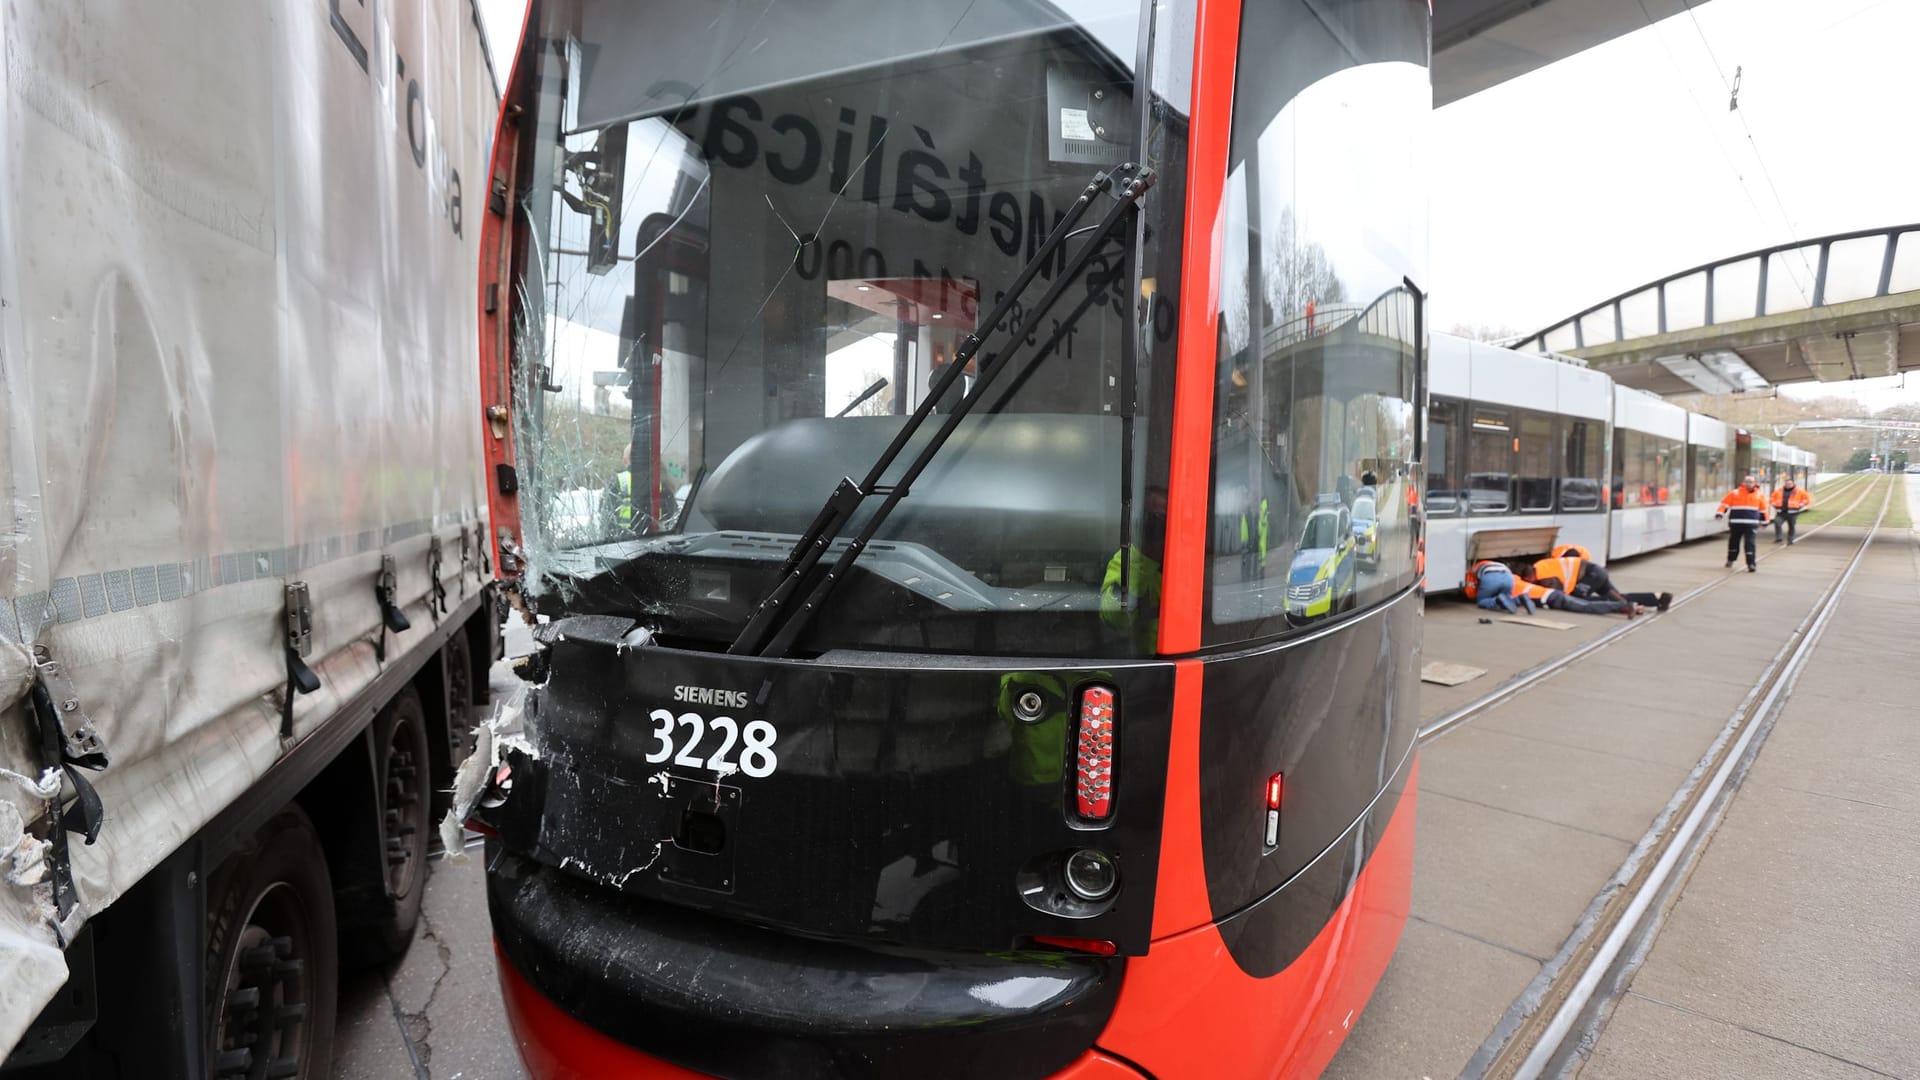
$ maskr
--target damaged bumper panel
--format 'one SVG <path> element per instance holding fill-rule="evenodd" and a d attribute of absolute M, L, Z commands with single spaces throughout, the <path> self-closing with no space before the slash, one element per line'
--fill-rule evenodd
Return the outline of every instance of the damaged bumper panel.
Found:
<path fill-rule="evenodd" d="M 569 1015 L 632 1049 L 634 1068 L 653 1058 L 720 1077 L 1047 1076 L 1082 1059 L 1106 1024 L 1118 994 L 1124 959 L 1091 956 L 936 953 L 807 940 L 664 904 L 632 900 L 609 905 L 598 888 L 573 876 L 490 846 L 488 897 L 506 980 L 522 980 Z M 565 1037 L 528 1012 L 519 1018 L 519 1038 L 533 1048 Z"/>

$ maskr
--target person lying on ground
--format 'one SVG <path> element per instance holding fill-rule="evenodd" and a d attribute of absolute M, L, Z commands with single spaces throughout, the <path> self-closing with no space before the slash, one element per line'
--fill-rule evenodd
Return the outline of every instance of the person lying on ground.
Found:
<path fill-rule="evenodd" d="M 1533 580 L 1544 587 L 1560 589 L 1579 599 L 1608 600 L 1666 611 L 1673 600 L 1670 592 L 1655 593 L 1647 592 L 1622 593 L 1612 582 L 1606 569 L 1596 561 L 1586 547 L 1575 544 L 1562 544 L 1554 547 L 1551 557 L 1538 560 L 1533 564 Z"/>

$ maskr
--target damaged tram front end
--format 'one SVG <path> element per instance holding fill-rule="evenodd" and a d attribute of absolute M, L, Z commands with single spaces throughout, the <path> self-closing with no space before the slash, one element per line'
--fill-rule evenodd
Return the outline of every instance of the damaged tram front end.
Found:
<path fill-rule="evenodd" d="M 1214 229 L 1188 226 L 1189 114 L 1198 115 L 1196 12 L 1135 2 L 641 5 L 608 0 L 535 0 L 497 137 L 482 285 L 492 460 L 499 554 L 536 626 L 520 734 L 504 741 L 473 824 L 488 832 L 488 891 L 508 1009 L 534 1075 L 995 1076 L 1178 1074 L 1191 1028 L 1154 995 L 1271 1010 L 1237 988 L 1291 969 L 1356 896 L 1392 822 L 1411 818 L 1411 746 L 1416 520 L 1381 521 L 1381 561 L 1340 611 L 1371 609 L 1350 634 L 1294 619 L 1284 601 L 1294 520 L 1365 479 L 1378 506 L 1413 505 L 1419 295 L 1402 271 L 1305 334 L 1284 329 L 1274 296 L 1226 319 L 1179 268 L 1196 255 L 1245 276 Z M 1390 944 L 1404 915 L 1404 871 L 1346 931 L 1307 1019 L 1372 987 L 1338 976 L 1356 941 Z M 1418 30 L 1418 71 L 1425 77 L 1424 7 L 1380 0 L 1340 47 L 1363 52 L 1381 12 Z M 1232 651 L 1223 682 L 1250 696 L 1209 708 L 1233 724 L 1204 730 L 1200 672 Z M 1282 767 L 1325 798 L 1294 830 L 1278 827 Z M 1293 929 L 1274 947 L 1218 925 L 1260 907 Z M 1325 1035 L 1306 1035 L 1252 1054 L 1321 1061 Z M 1216 806 L 1212 758 L 1253 795 Z M 1214 154 L 1224 156 L 1229 99 L 1215 82 Z M 1239 9 L 1212 24 L 1232 61 Z M 1158 944 L 1204 929 L 1205 956 Z M 1270 900 L 1321 867 L 1285 914 Z M 1243 401 L 1286 374 L 1288 400 Z M 1214 175 L 1202 212 L 1232 215 Z"/>

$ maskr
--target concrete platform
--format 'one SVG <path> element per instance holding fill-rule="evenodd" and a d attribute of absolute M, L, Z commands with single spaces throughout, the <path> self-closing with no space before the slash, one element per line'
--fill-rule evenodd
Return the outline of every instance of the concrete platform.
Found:
<path fill-rule="evenodd" d="M 1600 1080 L 1648 1076 L 1809 1077 L 1920 1076 L 1920 822 L 1913 775 L 1920 766 L 1920 667 L 1914 642 L 1920 627 L 1920 546 L 1904 532 L 1875 541 L 1744 783 L 1671 909 L 1629 990 L 1601 1034 L 1581 1075 Z"/>
<path fill-rule="evenodd" d="M 1725 582 L 1668 614 L 1660 615 L 1423 748 L 1413 913 L 1404 945 L 1326 1076 L 1344 1078 L 1437 1077 L 1458 1075 L 1521 995 L 1490 993 L 1487 981 L 1538 980 L 1620 867 L 1857 547 L 1860 531 L 1835 528 L 1786 549 L 1763 546 L 1760 572 L 1724 569 L 1724 548 L 1712 542 L 1673 549 L 1611 567 L 1620 587 L 1682 593 L 1717 579 Z M 1583 624 L 1567 633 L 1535 633 L 1477 622 L 1477 609 L 1437 599 L 1429 604 L 1426 655 L 1489 667 L 1489 676 L 1457 688 L 1423 687 L 1423 713 L 1436 718 L 1495 689 L 1503 680 L 1614 631 L 1620 618 L 1564 616 Z M 1849 1075 L 1850 1063 L 1740 1030 L 1720 1038 L 1724 1072 L 1702 1071 L 1623 1050 L 1607 1076 L 1744 1076 L 1778 1058 L 1790 1075 Z M 1846 753 L 1874 729 L 1868 718 L 1853 738 L 1810 753 L 1824 763 L 1826 782 L 1848 792 L 1888 794 L 1905 759 L 1863 772 L 1848 771 Z M 1682 994 L 1676 1001 L 1642 1001 L 1616 1014 L 1622 1024 L 1664 1024 L 1676 1048 L 1720 1045 L 1679 1029 L 1716 1015 Z M 1920 604 L 1879 611 L 1911 641 L 1920 627 Z M 1843 623 L 1836 618 L 1828 641 L 1842 640 Z M 1764 873 L 1766 858 L 1748 858 L 1756 873 Z M 1881 590 L 1855 587 L 1863 598 Z"/>

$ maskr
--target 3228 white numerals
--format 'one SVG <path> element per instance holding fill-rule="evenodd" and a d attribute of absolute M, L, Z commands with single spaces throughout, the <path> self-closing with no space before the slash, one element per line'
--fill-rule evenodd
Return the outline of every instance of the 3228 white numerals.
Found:
<path fill-rule="evenodd" d="M 725 775 L 735 770 L 736 763 L 727 759 L 737 740 L 742 745 L 736 769 L 749 777 L 764 778 L 776 771 L 778 760 L 774 747 L 778 737 L 777 729 L 769 722 L 761 719 L 750 720 L 742 727 L 732 717 L 718 716 L 709 720 L 696 713 L 689 712 L 676 715 L 664 708 L 652 710 L 650 716 L 655 747 L 645 756 L 648 763 L 672 762 L 683 767 L 708 769 Z M 722 737 L 718 748 L 702 760 L 699 750 L 710 727 Z M 676 740 L 675 731 L 686 733 L 684 739 Z"/>

